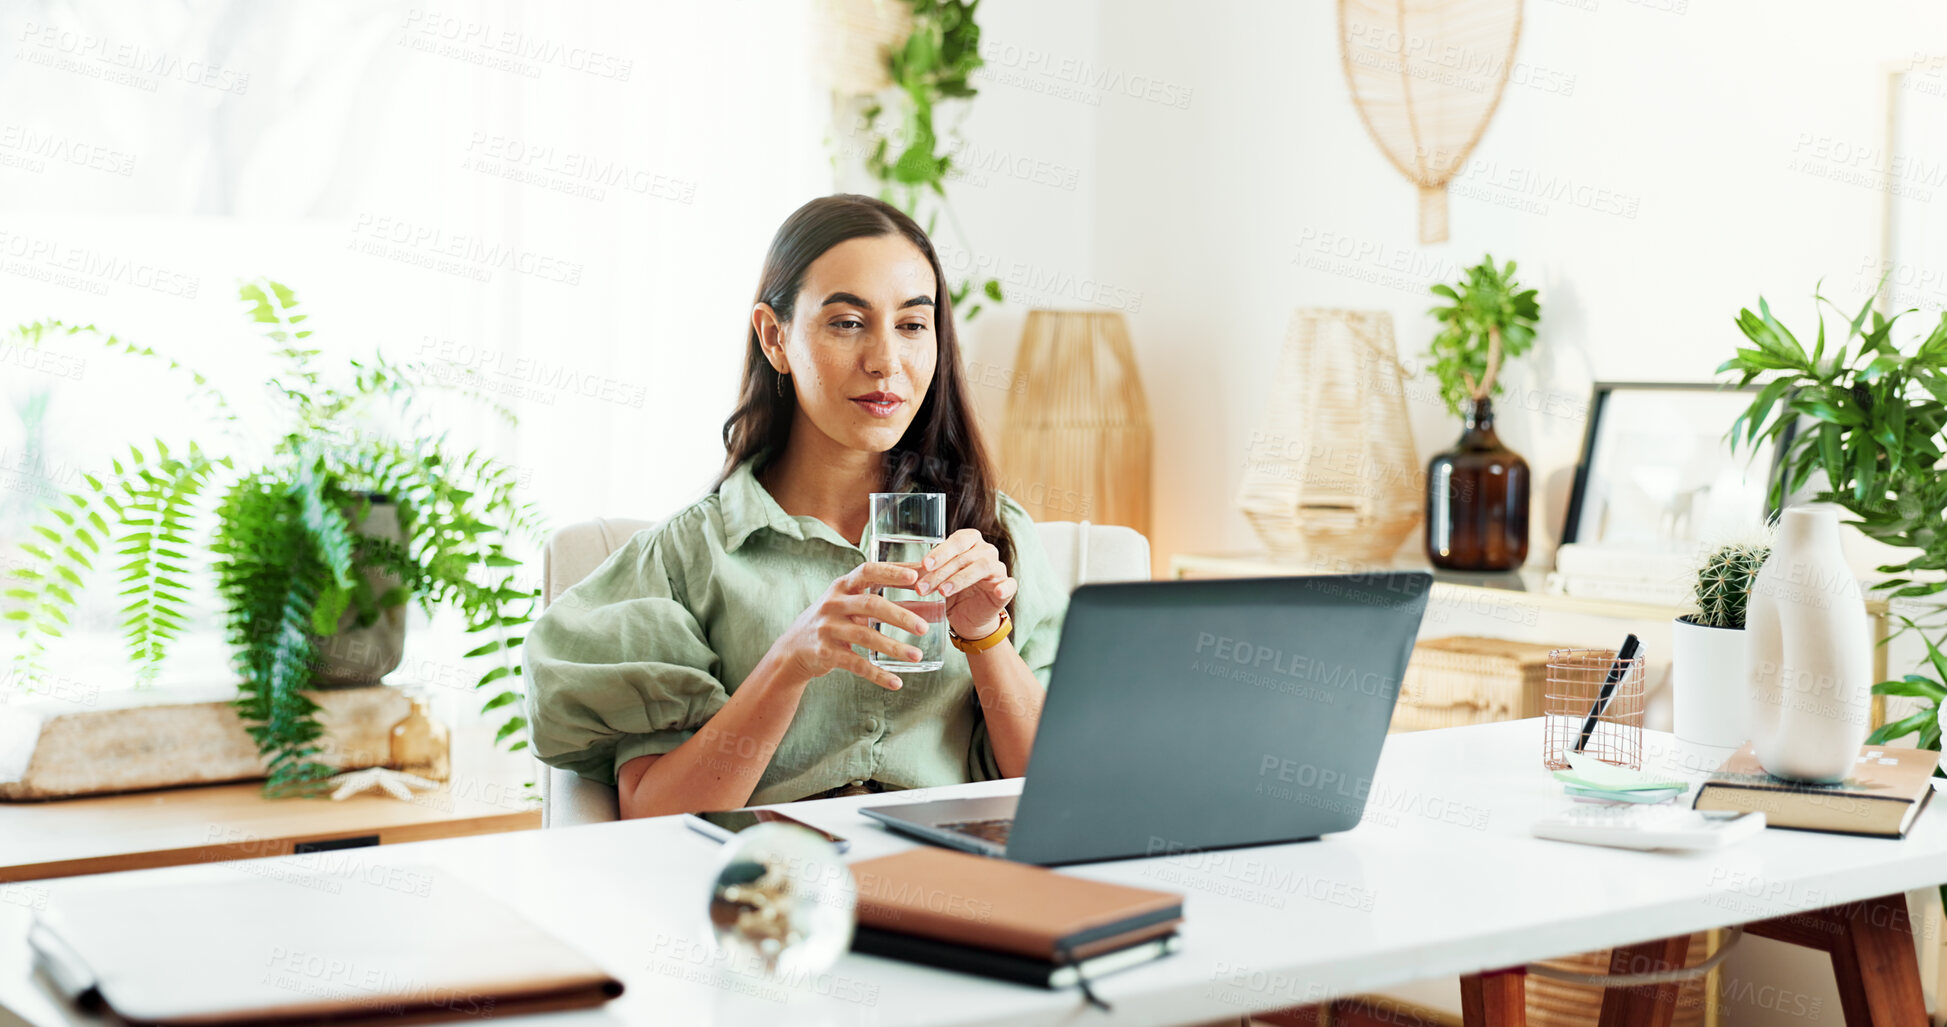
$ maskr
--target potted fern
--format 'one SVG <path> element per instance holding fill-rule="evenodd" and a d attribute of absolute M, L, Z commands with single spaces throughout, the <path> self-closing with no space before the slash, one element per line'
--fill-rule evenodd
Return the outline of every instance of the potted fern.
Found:
<path fill-rule="evenodd" d="M 1693 591 L 1696 612 L 1675 618 L 1672 631 L 1672 680 L 1674 732 L 1682 740 L 1733 749 L 1747 741 L 1749 659 L 1745 626 L 1751 585 L 1772 550 L 1768 539 L 1728 542 L 1709 551 L 1697 573 Z"/>
<path fill-rule="evenodd" d="M 119 620 L 131 663 L 151 675 L 189 620 L 188 582 L 200 562 L 209 564 L 240 683 L 234 704 L 266 763 L 268 795 L 314 795 L 332 774 L 310 689 L 375 681 L 399 664 L 406 604 L 456 611 L 469 631 L 493 635 L 466 655 L 492 660 L 475 686 L 490 691 L 485 710 L 507 709 L 498 737 L 524 747 L 512 631 L 531 617 L 537 592 L 517 584 L 507 544 L 516 534 L 539 535 L 531 507 L 516 499 L 513 470 L 475 452 L 461 450 L 430 425 L 419 406 L 420 392 L 438 385 L 429 370 L 376 357 L 324 368 L 294 291 L 277 282 L 260 280 L 239 289 L 248 316 L 270 345 L 278 370 L 268 384 L 284 426 L 268 436 L 243 429 L 231 406 L 206 377 L 162 355 L 91 327 L 44 320 L 14 329 L 15 344 L 30 347 L 57 339 L 93 340 L 114 354 L 156 363 L 189 381 L 193 404 L 209 407 L 223 446 L 169 445 L 160 436 L 136 445 L 54 503 L 21 549 L 26 561 L 11 571 L 4 616 L 17 624 L 24 660 L 35 661 L 67 625 L 100 561 L 118 561 Z"/>

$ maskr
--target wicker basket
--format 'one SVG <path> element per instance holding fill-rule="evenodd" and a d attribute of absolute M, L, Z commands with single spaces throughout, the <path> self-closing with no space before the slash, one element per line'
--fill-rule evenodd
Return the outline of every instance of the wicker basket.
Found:
<path fill-rule="evenodd" d="M 1424 730 L 1541 716 L 1548 656 L 1554 646 L 1487 638 L 1460 636 L 1427 640 L 1416 644 L 1404 678 L 1390 730 L 1397 732 Z"/>
<path fill-rule="evenodd" d="M 1597 1027 L 1605 989 L 1556 980 L 1531 973 L 1525 977 L 1526 1019 L 1527 1027 Z M 1708 976 L 1685 981 L 1679 988 L 1673 1027 L 1701 1027 L 1706 1020 Z M 1609 974 L 1610 949 L 1578 955 L 1539 961 L 1543 965 L 1580 974 Z M 1692 936 L 1687 962 L 1693 964 L 1701 960 L 1706 950 L 1706 935 L 1700 932 Z"/>

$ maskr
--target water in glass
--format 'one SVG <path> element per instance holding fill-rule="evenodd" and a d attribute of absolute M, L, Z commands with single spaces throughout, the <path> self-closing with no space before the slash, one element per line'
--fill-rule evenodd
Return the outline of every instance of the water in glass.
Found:
<path fill-rule="evenodd" d="M 869 657 L 874 664 L 901 673 L 936 671 L 943 666 L 945 639 L 945 601 L 936 594 L 923 598 L 910 589 L 886 587 L 881 592 L 897 605 L 917 614 L 928 622 L 929 630 L 923 634 L 913 634 L 894 624 L 873 621 L 872 626 L 897 643 L 912 645 L 921 651 L 921 659 L 914 661 L 899 660 L 874 651 Z M 942 538 L 913 535 L 888 534 L 874 536 L 868 557 L 871 561 L 916 564 L 935 546 L 941 543 Z"/>

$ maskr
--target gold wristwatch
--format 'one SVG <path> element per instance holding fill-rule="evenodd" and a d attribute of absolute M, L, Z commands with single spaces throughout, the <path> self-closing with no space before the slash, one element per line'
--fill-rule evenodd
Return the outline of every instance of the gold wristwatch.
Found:
<path fill-rule="evenodd" d="M 1000 622 L 995 630 L 983 638 L 972 640 L 963 639 L 949 627 L 950 640 L 955 647 L 964 653 L 978 653 L 991 648 L 1006 639 L 1011 631 L 1011 619 L 1004 607 L 1000 615 Z"/>

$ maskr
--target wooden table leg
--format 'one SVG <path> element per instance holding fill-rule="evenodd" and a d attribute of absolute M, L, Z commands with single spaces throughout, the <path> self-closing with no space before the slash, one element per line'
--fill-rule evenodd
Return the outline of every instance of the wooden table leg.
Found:
<path fill-rule="evenodd" d="M 1898 894 L 1750 924 L 1746 932 L 1828 952 L 1831 956 L 1845 1020 L 1849 1027 L 1925 1027 L 1929 1023 L 1905 896 Z"/>
<path fill-rule="evenodd" d="M 1680 982 L 1610 989 L 1605 992 L 1598 1027 L 1668 1027 L 1673 1021 Z M 1617 948 L 1612 952 L 1609 973 L 1615 975 L 1633 975 L 1683 968 L 1691 937 L 1685 935 Z"/>
<path fill-rule="evenodd" d="M 1462 976 L 1460 980 L 1464 1027 L 1525 1027 L 1525 969 L 1517 968 Z"/>
<path fill-rule="evenodd" d="M 1295 1007 L 1268 1012 L 1255 1013 L 1244 1019 L 1248 1022 L 1263 1024 L 1267 1027 L 1325 1027 L 1330 1021 L 1327 1015 L 1327 1007 L 1323 1005 Z"/>

